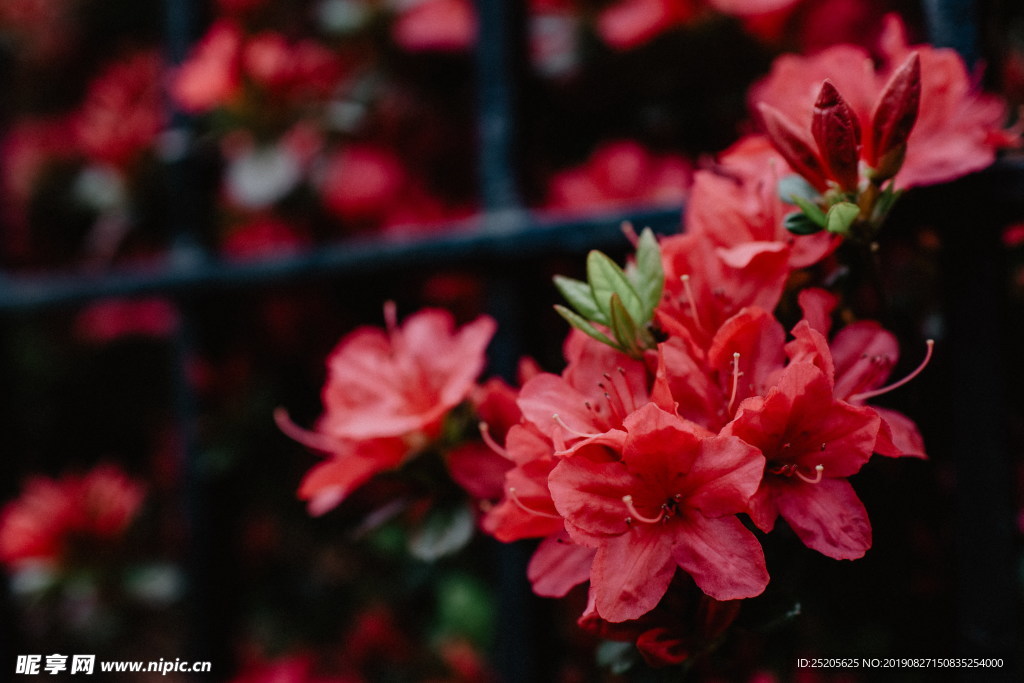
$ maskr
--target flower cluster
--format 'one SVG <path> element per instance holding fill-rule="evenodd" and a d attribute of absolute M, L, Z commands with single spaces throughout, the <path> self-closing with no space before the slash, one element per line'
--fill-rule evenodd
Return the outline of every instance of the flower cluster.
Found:
<path fill-rule="evenodd" d="M 95 558 L 97 548 L 119 540 L 137 515 L 145 493 L 144 485 L 127 476 L 114 465 L 101 465 L 80 476 L 72 475 L 54 479 L 38 476 L 28 479 L 19 498 L 8 503 L 0 513 L 0 561 L 12 570 L 32 564 L 42 564 L 56 569 Z"/>

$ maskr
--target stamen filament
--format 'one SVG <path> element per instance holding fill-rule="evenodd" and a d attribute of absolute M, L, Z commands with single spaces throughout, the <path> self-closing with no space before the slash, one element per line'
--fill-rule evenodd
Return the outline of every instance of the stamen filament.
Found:
<path fill-rule="evenodd" d="M 690 278 L 689 274 L 683 274 L 680 277 L 688 303 L 691 315 L 698 330 L 704 332 L 706 331 L 701 323 L 698 313 L 695 299 L 690 282 Z"/>
<path fill-rule="evenodd" d="M 656 518 L 646 517 L 639 512 L 634 505 L 633 500 L 631 495 L 624 495 L 622 500 L 630 514 L 631 518 L 642 523 L 655 524 L 661 521 L 664 517 L 665 513 L 664 509 L 661 510 Z"/>
<path fill-rule="evenodd" d="M 815 473 L 814 477 L 809 477 L 800 472 L 799 468 L 795 468 L 792 473 L 805 482 L 811 484 L 817 484 L 822 480 L 824 467 L 820 464 L 815 466 Z"/>
<path fill-rule="evenodd" d="M 847 400 L 850 402 L 855 402 L 862 401 L 887 393 L 904 385 L 920 374 L 929 363 L 933 353 L 934 345 L 934 339 L 929 339 L 926 341 L 927 349 L 925 357 L 918 367 L 905 377 L 889 385 L 873 390 L 860 393 L 850 396 Z"/>
<path fill-rule="evenodd" d="M 499 455 L 507 459 L 511 459 L 507 450 L 496 442 L 490 434 L 488 424 L 483 421 L 479 421 L 478 426 L 482 439 L 487 447 Z"/>
<path fill-rule="evenodd" d="M 328 453 L 336 453 L 339 449 L 340 441 L 326 435 L 316 432 L 304 429 L 292 421 L 286 409 L 282 407 L 277 407 L 273 414 L 275 422 L 284 434 L 295 441 L 311 449 Z"/>
<path fill-rule="evenodd" d="M 731 416 L 734 409 L 734 405 L 737 395 L 739 378 L 740 374 L 739 369 L 739 360 L 742 355 L 738 352 L 734 352 L 733 357 L 733 361 L 732 384 L 730 397 L 728 405 L 728 412 Z"/>
<path fill-rule="evenodd" d="M 553 421 L 560 426 L 567 432 L 574 435 L 584 438 L 593 438 L 601 435 L 596 433 L 591 434 L 580 432 L 569 427 L 557 413 L 552 415 Z"/>
<path fill-rule="evenodd" d="M 552 514 L 547 512 L 534 509 L 526 505 L 519 497 L 516 491 L 515 487 L 508 487 L 508 499 L 515 505 L 524 511 L 531 514 L 542 517 L 552 519 L 561 519 L 560 515 Z"/>

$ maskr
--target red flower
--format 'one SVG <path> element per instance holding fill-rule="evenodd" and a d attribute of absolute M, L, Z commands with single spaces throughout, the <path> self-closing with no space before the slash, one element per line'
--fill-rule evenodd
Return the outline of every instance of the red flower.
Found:
<path fill-rule="evenodd" d="M 130 479 L 114 465 L 101 465 L 82 476 L 68 476 L 55 480 L 39 476 L 27 479 L 21 496 L 5 506 L 0 514 L 0 561 L 13 568 L 26 561 L 41 561 L 52 564 L 79 558 L 70 556 L 84 548 L 86 557 L 91 555 L 95 545 L 114 541 L 122 535 L 137 513 L 144 496 L 144 486 Z"/>
<path fill-rule="evenodd" d="M 686 196 L 692 173 L 690 163 L 681 157 L 672 155 L 655 155 L 633 141 L 617 141 L 607 143 L 598 148 L 583 165 L 560 172 L 551 179 L 548 203 L 549 208 L 561 210 L 592 210 L 642 202 L 662 204 L 679 204 Z"/>
<path fill-rule="evenodd" d="M 568 532 L 575 542 L 598 549 L 590 575 L 597 613 L 608 621 L 619 622 L 638 618 L 658 605 L 678 567 L 690 574 L 702 591 L 718 600 L 752 597 L 761 593 L 769 580 L 760 544 L 735 515 L 745 510 L 760 481 L 765 460 L 754 448 L 733 437 L 718 437 L 649 403 L 624 421 L 625 431 L 614 430 L 588 448 L 564 457 L 550 474 L 549 485 L 558 512 L 565 518 Z"/>
<path fill-rule="evenodd" d="M 234 21 L 220 20 L 212 25 L 193 51 L 188 60 L 182 64 L 175 76 L 170 88 L 172 96 L 179 106 L 189 112 L 202 113 L 227 104 L 239 94 L 241 86 L 240 62 L 243 36 L 241 29 Z"/>
<path fill-rule="evenodd" d="M 760 450 L 766 460 L 764 478 L 750 505 L 752 519 L 763 531 L 770 531 L 780 513 L 807 546 L 835 559 L 854 559 L 862 556 L 871 545 L 871 531 L 866 512 L 846 478 L 856 473 L 871 457 L 879 427 L 879 418 L 869 409 L 856 407 L 833 398 L 831 385 L 821 369 L 809 363 L 792 363 L 785 369 L 778 383 L 763 396 L 751 397 L 742 403 L 735 419 L 723 430 L 722 434 L 737 436 Z"/>
<path fill-rule="evenodd" d="M 619 50 L 627 50 L 640 46 L 660 34 L 686 22 L 696 13 L 697 9 L 695 0 L 620 0 L 602 11 L 597 22 L 597 33 L 612 47 Z"/>
<path fill-rule="evenodd" d="M 778 180 L 791 172 L 785 161 L 773 148 L 766 137 L 748 135 L 730 148 L 721 156 L 717 169 L 696 172 L 685 218 L 687 232 L 696 234 L 725 250 L 722 255 L 729 262 L 742 268 L 762 252 L 776 252 L 780 243 L 789 246 L 789 265 L 795 269 L 815 264 L 835 249 L 839 241 L 827 232 L 797 237 L 786 229 L 783 222 L 785 214 L 794 210 L 793 206 L 783 202 L 779 196 Z"/>
<path fill-rule="evenodd" d="M 329 376 L 322 394 L 325 411 L 318 422 L 316 434 L 305 432 L 290 423 L 282 412 L 276 417 L 283 430 L 304 444 L 334 456 L 308 473 L 300 488 L 299 497 L 309 501 L 314 515 L 327 511 L 375 473 L 398 466 L 407 455 L 414 454 L 439 435 L 442 420 L 449 411 L 468 397 L 485 362 L 484 351 L 494 332 L 494 321 L 484 316 L 456 331 L 451 314 L 440 310 L 425 309 L 407 319 L 402 327 L 397 326 L 393 306 L 387 308 L 388 331 L 364 326 L 345 337 L 328 359 Z"/>
<path fill-rule="evenodd" d="M 459 51 L 469 49 L 476 41 L 477 28 L 474 10 L 469 0 L 420 0 L 419 2 L 409 3 L 396 20 L 392 28 L 392 34 L 396 44 L 408 51 Z"/>
<path fill-rule="evenodd" d="M 142 152 L 152 147 L 164 124 L 161 94 L 162 60 L 156 52 L 144 52 L 109 67 L 91 83 L 81 106 L 74 119 L 76 136 L 82 152 L 90 159 L 120 167 L 128 165 Z"/>
<path fill-rule="evenodd" d="M 389 150 L 367 144 L 354 144 L 346 146 L 330 159 L 324 173 L 321 189 L 326 207 L 341 220 L 358 224 L 365 223 L 379 223 L 394 210 L 394 206 L 401 201 L 402 192 L 407 183 L 405 171 L 400 159 Z"/>
<path fill-rule="evenodd" d="M 809 128 L 814 104 L 822 81 L 829 78 L 862 123 L 874 121 L 874 107 L 894 71 L 915 51 L 919 54 L 921 82 L 919 114 L 908 141 L 905 160 L 896 178 L 900 187 L 934 184 L 951 180 L 990 165 L 994 159 L 996 150 L 1018 142 L 1017 135 L 1002 130 L 1007 108 L 1001 98 L 980 93 L 973 88 L 965 66 L 957 54 L 949 49 L 907 45 L 902 22 L 891 14 L 881 39 L 882 67 L 876 72 L 867 50 L 851 45 L 834 46 L 809 57 L 786 55 L 777 59 L 769 76 L 751 90 L 751 102 L 769 104 L 797 126 Z M 870 149 L 866 149 L 867 158 L 874 160 Z"/>
<path fill-rule="evenodd" d="M 719 253 L 702 235 L 683 234 L 660 241 L 665 272 L 665 291 L 656 313 L 657 321 L 667 333 L 685 339 L 697 349 L 706 350 L 717 331 L 726 321 L 745 307 L 754 306 L 767 310 L 773 310 L 780 296 L 789 271 L 789 249 L 785 243 L 779 242 L 772 245 L 755 245 L 749 254 L 741 248 Z"/>

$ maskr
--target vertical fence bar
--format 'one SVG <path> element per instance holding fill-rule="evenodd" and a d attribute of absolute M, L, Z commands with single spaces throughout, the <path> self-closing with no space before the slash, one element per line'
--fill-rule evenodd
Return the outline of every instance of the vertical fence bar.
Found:
<path fill-rule="evenodd" d="M 517 46 L 516 37 L 521 35 L 524 17 L 522 0 L 477 0 L 478 38 L 476 57 L 478 178 L 484 215 L 483 230 L 500 231 L 506 226 L 523 218 L 515 157 L 516 119 Z M 497 587 L 497 625 L 495 663 L 501 679 L 507 683 L 538 680 L 534 600 L 526 579 L 528 549 L 522 542 L 514 544 L 492 543 Z M 522 322 L 525 308 L 520 283 L 506 265 L 499 271 L 489 273 L 487 284 L 487 308 L 498 324 L 499 333 L 489 349 L 490 371 L 513 381 L 518 359 L 522 352 Z"/>
<path fill-rule="evenodd" d="M 975 177 L 960 185 L 973 202 L 958 202 L 936 213 L 944 238 L 944 270 L 949 353 L 952 451 L 955 457 L 958 585 L 958 645 L 961 656 L 1006 658 L 1005 680 L 1012 680 L 1022 663 L 1016 661 L 1019 634 L 1013 534 L 1012 473 L 1008 443 L 1008 420 L 1005 397 L 1005 283 L 1006 274 L 1005 251 L 1000 240 L 999 200 L 982 178 Z M 955 48 L 970 67 L 979 58 L 977 4 L 971 0 L 925 0 L 924 6 L 932 41 L 936 46 Z M 993 680 L 991 673 L 965 670 L 961 680 Z"/>
<path fill-rule="evenodd" d="M 194 301 L 184 294 L 176 300 L 179 321 L 173 339 L 172 367 L 174 392 L 173 401 L 182 477 L 179 486 L 186 530 L 187 622 L 189 631 L 185 645 L 188 657 L 195 661 L 211 661 L 214 670 L 224 677 L 230 667 L 230 611 L 225 582 L 218 579 L 226 568 L 222 566 L 226 549 L 217 531 L 224 520 L 214 520 L 211 511 L 211 487 L 203 468 L 199 428 L 199 403 L 191 372 L 196 363 L 197 349 Z M 206 257 L 198 232 L 202 224 L 200 207 L 202 195 L 193 152 L 195 121 L 168 98 L 166 104 L 170 125 L 162 149 L 166 168 L 170 230 L 172 235 L 171 258 L 181 267 L 199 265 Z M 171 65 L 181 64 L 186 58 L 193 42 L 197 23 L 198 4 L 196 0 L 164 0 L 166 28 L 165 34 L 167 59 Z"/>

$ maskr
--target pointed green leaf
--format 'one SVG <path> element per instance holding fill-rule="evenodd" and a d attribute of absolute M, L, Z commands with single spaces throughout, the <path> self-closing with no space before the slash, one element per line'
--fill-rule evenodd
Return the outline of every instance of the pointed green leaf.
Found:
<path fill-rule="evenodd" d="M 813 222 L 804 212 L 793 212 L 786 215 L 784 219 L 784 226 L 790 232 L 797 235 L 807 235 L 816 233 L 821 231 L 822 227 Z"/>
<path fill-rule="evenodd" d="M 620 345 L 601 332 L 586 320 L 577 314 L 563 306 L 555 304 L 554 308 L 571 326 L 582 331 L 598 341 L 606 344 L 618 350 L 622 350 Z"/>
<path fill-rule="evenodd" d="M 640 357 L 642 353 L 637 342 L 638 329 L 634 320 L 623 304 L 617 293 L 612 295 L 610 300 L 611 308 L 611 330 L 625 352 L 634 357 Z"/>
<path fill-rule="evenodd" d="M 848 233 L 850 227 L 858 217 L 860 209 L 857 205 L 850 202 L 838 202 L 829 209 L 826 219 L 826 228 L 830 233 L 844 235 Z"/>
<path fill-rule="evenodd" d="M 601 252 L 594 250 L 588 254 L 587 263 L 588 280 L 592 290 L 595 303 L 606 315 L 609 320 L 611 315 L 610 301 L 612 294 L 619 294 L 623 304 L 634 318 L 643 318 L 644 306 L 638 294 L 621 269 L 611 258 Z"/>
<path fill-rule="evenodd" d="M 592 289 L 587 283 L 560 275 L 556 275 L 553 280 L 556 287 L 573 309 L 586 319 L 607 325 L 609 321 L 607 317 L 594 302 Z"/>
<path fill-rule="evenodd" d="M 637 244 L 636 261 L 632 280 L 644 306 L 644 313 L 638 322 L 642 324 L 650 320 L 661 298 L 664 285 L 664 273 L 660 249 L 657 239 L 650 228 L 645 228 L 641 233 Z"/>
<path fill-rule="evenodd" d="M 825 214 L 818 205 L 801 197 L 793 196 L 791 202 L 798 206 L 809 219 L 817 225 L 822 228 L 826 226 L 827 218 Z"/>

